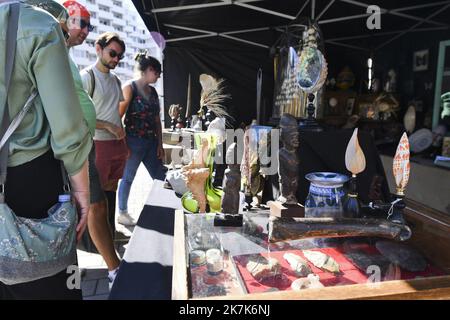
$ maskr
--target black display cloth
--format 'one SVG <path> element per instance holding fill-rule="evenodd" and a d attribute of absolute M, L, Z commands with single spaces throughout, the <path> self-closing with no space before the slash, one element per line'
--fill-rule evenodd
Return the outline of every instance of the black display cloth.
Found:
<path fill-rule="evenodd" d="M 300 163 L 299 166 L 299 186 L 297 192 L 297 198 L 300 204 L 304 204 L 309 191 L 310 182 L 305 177 L 306 174 L 313 172 L 336 172 L 351 176 L 351 173 L 346 169 L 345 160 L 345 154 L 348 143 L 354 130 L 346 130 L 315 132 L 300 132 L 300 145 L 298 151 Z M 365 204 L 375 200 L 380 200 L 385 202 L 390 201 L 390 193 L 384 169 L 379 154 L 372 137 L 369 132 L 359 131 L 358 136 L 359 144 L 365 156 L 366 162 L 366 167 L 364 171 L 357 175 L 357 187 L 359 199 Z M 278 175 L 273 175 L 270 179 L 272 183 L 265 188 L 265 192 L 272 194 L 272 198 L 277 198 L 279 194 Z"/>

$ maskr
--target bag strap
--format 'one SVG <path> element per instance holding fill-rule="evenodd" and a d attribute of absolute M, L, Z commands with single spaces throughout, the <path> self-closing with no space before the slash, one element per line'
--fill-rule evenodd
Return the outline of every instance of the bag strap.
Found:
<path fill-rule="evenodd" d="M 92 99 L 94 93 L 96 84 L 95 79 L 94 70 L 93 72 L 93 67 L 91 67 L 87 69 L 88 74 L 89 73 L 91 80 L 91 87 L 89 93 L 89 95 Z M 114 74 L 115 79 L 118 86 L 121 91 L 122 87 L 121 89 L 121 83 L 119 78 Z"/>
<path fill-rule="evenodd" d="M 4 112 L 0 130 L 3 137 L 9 127 L 9 117 L 8 94 L 14 62 L 16 47 L 16 43 L 20 5 L 19 3 L 12 3 L 10 6 L 10 15 L 8 21 L 6 40 L 6 48 L 5 79 L 5 97 Z M 6 181 L 6 174 L 9 151 L 8 137 L 6 140 L 6 147 L 0 149 L 0 202 L 4 203 L 4 184 Z"/>
<path fill-rule="evenodd" d="M 4 113 L 1 126 L 0 155 L 0 203 L 4 203 L 5 198 L 4 195 L 5 189 L 4 185 L 6 181 L 7 173 L 7 167 L 9 151 L 9 139 L 12 134 L 20 124 L 33 104 L 32 103 L 38 94 L 37 90 L 34 90 L 29 97 L 21 111 L 20 111 L 9 124 L 10 119 L 8 101 L 8 95 L 15 57 L 17 32 L 18 26 L 18 21 L 20 9 L 20 4 L 16 2 L 11 4 L 10 9 L 10 15 L 8 22 L 6 41 L 6 53 L 5 76 L 5 90 L 6 96 L 4 109 Z M 61 160 L 62 175 L 64 184 L 64 191 L 69 192 L 70 190 L 70 186 L 66 171 Z"/>
<path fill-rule="evenodd" d="M 95 88 L 95 77 L 94 72 L 92 68 L 88 68 L 87 72 L 89 73 L 91 80 L 91 88 L 89 92 L 89 95 L 92 99 L 93 97 L 93 96 Z"/>

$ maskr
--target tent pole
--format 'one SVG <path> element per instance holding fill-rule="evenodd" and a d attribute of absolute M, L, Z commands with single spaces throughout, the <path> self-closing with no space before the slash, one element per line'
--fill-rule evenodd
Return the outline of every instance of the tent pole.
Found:
<path fill-rule="evenodd" d="M 341 43 L 334 41 L 329 40 L 325 40 L 325 43 L 327 43 L 335 45 L 349 48 L 358 50 L 367 51 L 367 52 L 371 50 L 367 49 L 351 45 Z"/>
<path fill-rule="evenodd" d="M 206 3 L 202 4 L 188 5 L 180 6 L 166 7 L 154 9 L 153 8 L 152 13 L 170 12 L 173 11 L 189 10 L 207 8 L 221 6 L 226 6 L 231 5 L 234 3 L 233 2 L 229 0 L 224 0 L 226 1 L 218 2 Z M 252 2 L 263 1 L 264 0 L 236 0 L 237 3 L 248 3 Z"/>
<path fill-rule="evenodd" d="M 314 20 L 315 18 L 315 0 L 312 0 L 311 5 L 311 20 Z"/>
<path fill-rule="evenodd" d="M 247 4 L 239 2 L 235 2 L 232 4 L 239 6 L 254 10 L 273 15 L 281 17 L 292 20 L 294 20 L 296 17 L 271 10 L 266 9 L 252 5 Z"/>
<path fill-rule="evenodd" d="M 384 8 L 380 8 L 382 14 L 390 14 L 410 19 L 423 22 L 427 22 L 431 24 L 439 25 L 440 26 L 444 26 L 445 24 L 434 21 L 430 19 L 426 21 L 423 21 L 427 18 L 422 18 L 402 13 L 395 11 L 403 8 L 388 10 Z M 370 5 L 369 4 L 358 1 L 352 0 L 339 0 L 342 2 L 348 3 L 353 5 L 362 7 L 366 8 Z"/>
<path fill-rule="evenodd" d="M 422 24 L 426 22 L 435 16 L 444 11 L 449 7 L 450 7 L 450 3 L 443 7 L 426 17 L 424 21 L 421 21 L 417 23 L 405 31 L 395 36 L 389 40 L 376 47 L 375 50 L 378 50 L 385 46 L 391 42 L 406 34 L 415 29 Z"/>
<path fill-rule="evenodd" d="M 401 30 L 386 32 L 371 34 L 367 34 L 355 36 L 343 37 L 329 39 L 327 40 L 334 41 L 352 40 L 359 39 L 368 38 L 372 37 L 383 36 L 401 33 L 405 31 L 407 31 L 407 29 L 403 29 L 405 30 Z M 427 28 L 424 28 L 416 29 L 409 32 L 422 32 L 426 31 L 443 30 L 448 29 L 448 27 L 431 27 Z"/>
<path fill-rule="evenodd" d="M 323 14 L 326 13 L 326 12 L 336 0 L 331 0 L 327 5 L 319 14 L 316 19 L 316 22 L 319 21 Z"/>

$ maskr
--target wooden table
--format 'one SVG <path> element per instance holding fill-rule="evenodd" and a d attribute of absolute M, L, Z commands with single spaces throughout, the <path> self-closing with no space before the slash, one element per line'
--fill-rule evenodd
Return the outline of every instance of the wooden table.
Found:
<path fill-rule="evenodd" d="M 239 280 L 242 286 L 240 293 L 238 289 L 229 290 L 223 295 L 193 297 L 191 269 L 189 267 L 189 253 L 190 247 L 186 239 L 189 228 L 188 220 L 193 218 L 178 209 L 175 214 L 174 251 L 172 286 L 172 299 L 225 299 L 248 300 L 279 299 L 283 300 L 302 299 L 436 299 L 450 299 L 450 218 L 446 215 L 409 200 L 404 215 L 407 222 L 413 232 L 413 236 L 406 242 L 422 253 L 430 263 L 441 270 L 447 275 L 407 280 L 399 280 L 370 283 L 345 285 L 315 289 L 307 289 L 300 291 L 282 291 L 247 294 L 241 279 Z M 232 245 L 224 249 L 238 251 L 241 244 L 237 241 Z M 229 270 L 233 277 L 239 278 L 238 270 L 234 269 L 236 274 Z M 261 246 L 261 252 L 268 250 Z"/>

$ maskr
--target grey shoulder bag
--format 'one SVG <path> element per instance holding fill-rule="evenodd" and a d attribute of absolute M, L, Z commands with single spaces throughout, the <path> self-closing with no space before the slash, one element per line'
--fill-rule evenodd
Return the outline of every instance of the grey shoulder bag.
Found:
<path fill-rule="evenodd" d="M 4 114 L 1 126 L 0 157 L 0 281 L 7 285 L 12 285 L 36 280 L 54 275 L 62 271 L 76 261 L 76 232 L 77 214 L 75 205 L 70 201 L 70 188 L 65 171 L 62 165 L 64 184 L 64 194 L 60 195 L 60 201 L 48 210 L 48 217 L 43 219 L 32 219 L 16 216 L 5 202 L 5 185 L 7 174 L 7 165 L 9 149 L 9 139 L 11 135 L 23 119 L 29 109 L 33 104 L 33 99 L 37 96 L 38 92 L 33 92 L 22 109 L 9 124 L 10 120 L 7 97 L 4 108 Z M 6 63 L 5 74 L 6 96 L 8 93 L 14 62 L 20 3 L 11 3 L 6 42 Z"/>

